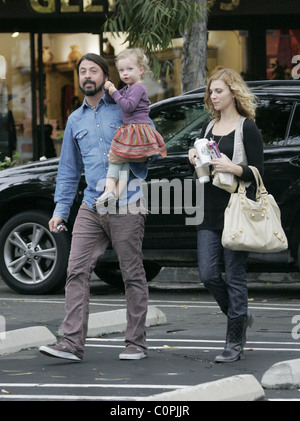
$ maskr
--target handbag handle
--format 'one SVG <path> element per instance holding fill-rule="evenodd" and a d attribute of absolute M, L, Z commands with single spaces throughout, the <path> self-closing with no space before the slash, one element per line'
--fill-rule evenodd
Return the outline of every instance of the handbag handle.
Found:
<path fill-rule="evenodd" d="M 249 166 L 249 167 L 253 173 L 255 178 L 257 187 L 256 190 L 256 200 L 258 200 L 263 195 L 267 195 L 268 193 L 268 192 L 265 187 L 260 173 L 256 167 L 254 166 Z"/>
<path fill-rule="evenodd" d="M 268 195 L 268 193 L 265 187 L 261 176 L 259 171 L 258 170 L 255 166 L 249 166 L 249 167 L 253 173 L 256 183 L 256 201 L 260 199 L 263 195 Z M 245 189 L 245 185 L 244 181 L 240 180 L 239 179 L 239 184 L 238 193 L 244 195 L 245 195 L 246 190 Z"/>

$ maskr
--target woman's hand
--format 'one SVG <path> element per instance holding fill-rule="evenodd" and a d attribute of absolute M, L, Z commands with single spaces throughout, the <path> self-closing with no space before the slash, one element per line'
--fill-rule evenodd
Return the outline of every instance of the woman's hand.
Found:
<path fill-rule="evenodd" d="M 221 153 L 221 157 L 211 160 L 211 163 L 216 171 L 226 173 L 231 173 L 239 177 L 242 175 L 243 171 L 242 167 L 239 165 L 233 163 L 225 154 Z"/>
<path fill-rule="evenodd" d="M 198 157 L 197 153 L 196 148 L 191 148 L 193 149 L 190 149 L 188 153 L 189 155 L 189 160 L 192 165 L 195 165 L 195 158 Z"/>

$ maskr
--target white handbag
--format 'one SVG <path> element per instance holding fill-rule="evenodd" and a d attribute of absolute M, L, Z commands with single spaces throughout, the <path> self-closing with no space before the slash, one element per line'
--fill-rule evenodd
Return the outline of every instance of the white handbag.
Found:
<path fill-rule="evenodd" d="M 259 172 L 256 167 L 248 166 L 253 172 L 255 177 L 257 186 L 256 191 L 256 201 L 249 199 L 246 195 L 245 183 L 239 179 L 239 186 L 236 193 L 232 193 L 227 207 L 224 214 L 224 227 L 222 235 L 222 245 L 226 248 L 233 250 L 241 250 L 255 252 L 278 252 L 287 249 L 288 245 L 287 239 L 281 224 L 281 215 L 280 210 L 273 196 L 269 194 L 266 190 Z"/>

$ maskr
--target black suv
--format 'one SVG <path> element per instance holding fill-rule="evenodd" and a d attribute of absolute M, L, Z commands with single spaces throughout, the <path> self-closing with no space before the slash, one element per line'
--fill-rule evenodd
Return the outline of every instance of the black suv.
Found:
<path fill-rule="evenodd" d="M 200 134 L 202 125 L 209 117 L 203 106 L 204 87 L 200 89 L 158 102 L 151 107 L 151 116 L 158 130 L 164 136 L 169 156 L 152 162 L 145 185 L 145 190 L 150 212 L 147 218 L 144 246 L 144 262 L 148 281 L 154 278 L 163 266 L 197 266 L 195 211 L 200 195 L 193 174 L 193 170 L 188 161 L 188 151 Z M 39 294 L 54 292 L 64 286 L 72 227 L 85 186 L 84 175 L 81 180 L 68 223 L 68 231 L 57 235 L 48 231 L 48 223 L 54 207 L 53 200 L 58 163 L 58 159 L 50 159 L 0 171 L 0 275 L 9 287 L 20 293 Z M 263 135 L 264 143 L 265 169 L 264 180 L 266 188 L 275 198 L 281 208 L 283 225 L 289 241 L 289 251 L 278 254 L 250 254 L 249 259 L 249 270 L 288 271 L 299 271 L 300 264 L 300 81 L 272 81 L 250 82 L 249 85 L 259 100 L 256 122 Z M 122 280 L 114 250 L 109 250 L 99 259 L 95 272 L 101 279 L 110 284 L 119 285 Z"/>

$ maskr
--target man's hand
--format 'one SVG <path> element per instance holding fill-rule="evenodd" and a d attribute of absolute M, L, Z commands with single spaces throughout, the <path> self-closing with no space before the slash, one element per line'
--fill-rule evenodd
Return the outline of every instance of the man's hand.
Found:
<path fill-rule="evenodd" d="M 55 232 L 57 230 L 57 226 L 62 223 L 62 218 L 61 218 L 57 216 L 53 216 L 50 220 L 48 224 L 49 226 L 49 228 L 51 232 Z"/>

